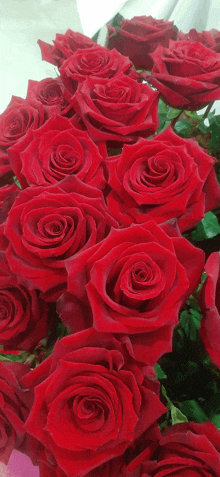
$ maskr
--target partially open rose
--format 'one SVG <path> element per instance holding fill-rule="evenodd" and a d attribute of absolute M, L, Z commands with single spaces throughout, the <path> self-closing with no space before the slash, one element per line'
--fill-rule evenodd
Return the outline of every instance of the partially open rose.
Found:
<path fill-rule="evenodd" d="M 121 27 L 116 29 L 112 26 L 108 24 L 108 34 L 107 45 L 109 49 L 116 48 L 121 53 L 126 56 L 128 56 L 137 69 L 142 69 L 151 70 L 153 63 L 151 56 L 149 54 L 153 52 L 159 44 L 167 47 L 169 43 L 169 39 L 175 40 L 177 35 L 177 29 L 174 27 L 173 22 L 163 19 L 156 19 L 151 16 L 136 16 L 131 19 L 122 19 L 121 23 Z"/>
<path fill-rule="evenodd" d="M 106 48 L 99 46 L 87 49 L 79 49 L 69 58 L 63 63 L 60 69 L 60 74 L 63 82 L 70 93 L 74 94 L 77 88 L 78 84 L 83 82 L 88 77 L 104 78 L 109 79 L 121 73 L 129 76 L 134 79 L 137 79 L 138 74 L 132 67 L 133 65 L 128 57 L 122 55 L 115 49 L 111 51 Z"/>
<path fill-rule="evenodd" d="M 72 99 L 74 108 L 83 121 L 91 137 L 95 141 L 105 141 L 109 140 L 113 141 L 134 142 L 139 136 L 144 137 L 148 137 L 156 131 L 158 126 L 158 93 L 145 84 L 141 84 L 124 74 L 120 74 L 110 79 L 99 79 L 90 77 L 82 83 L 80 83 L 76 92 Z"/>
<path fill-rule="evenodd" d="M 103 333 L 97 333 L 94 329 L 90 329 L 64 338 L 56 343 L 52 355 L 22 380 L 22 385 L 26 388 L 35 388 L 35 397 L 33 406 L 25 425 L 26 430 L 37 439 L 44 446 L 44 450 L 37 455 L 38 460 L 45 462 L 53 469 L 60 468 L 60 473 L 49 474 L 69 477 L 84 476 L 94 469 L 117 456 L 121 456 L 133 441 L 146 431 L 151 436 L 153 427 L 159 430 L 156 421 L 166 410 L 158 396 L 158 381 L 148 378 L 148 367 L 139 364 L 129 358 L 125 346 L 111 335 Z M 96 476 L 95 471 L 90 477 Z M 105 471 L 105 465 L 101 470 Z M 109 475 L 105 473 L 100 475 Z"/>
<path fill-rule="evenodd" d="M 78 49 L 91 48 L 98 45 L 93 40 L 79 32 L 74 32 L 70 29 L 68 29 L 65 34 L 56 34 L 55 40 L 53 42 L 53 46 L 41 40 L 37 40 L 40 47 L 43 60 L 53 64 L 60 67 L 64 61 L 72 55 Z"/>
<path fill-rule="evenodd" d="M 46 186 L 50 184 L 55 184 L 68 176 L 73 175 L 77 176 L 81 181 L 101 189 L 105 187 L 106 181 L 103 174 L 102 159 L 97 146 L 92 141 L 87 132 L 81 131 L 75 128 L 68 119 L 61 116 L 56 116 L 50 118 L 42 127 L 37 130 L 29 130 L 23 139 L 9 149 L 8 154 L 9 154 L 11 166 L 22 187 L 25 188 L 31 185 L 39 185 Z"/>
<path fill-rule="evenodd" d="M 153 220 L 141 225 L 134 225 L 124 229 L 112 229 L 108 237 L 99 244 L 66 261 L 66 266 L 68 273 L 68 291 L 74 296 L 81 300 L 83 304 L 88 303 L 92 309 L 94 326 L 97 330 L 128 335 L 132 344 L 135 357 L 144 361 L 149 364 L 153 365 L 162 354 L 171 350 L 172 329 L 178 321 L 178 312 L 181 306 L 199 282 L 204 263 L 204 255 L 203 251 L 194 247 L 185 239 L 168 223 L 158 226 Z"/>
<path fill-rule="evenodd" d="M 193 227 L 203 218 L 205 213 L 220 205 L 220 190 L 214 170 L 215 159 L 209 155 L 193 140 L 181 138 L 169 127 L 161 133 L 155 136 L 153 140 L 140 139 L 135 145 L 124 145 L 122 154 L 110 158 L 106 162 L 106 166 L 109 172 L 108 182 L 112 189 L 107 198 L 108 208 L 111 214 L 124 226 L 128 226 L 134 223 L 142 223 L 153 218 L 157 223 L 162 223 L 172 218 L 177 218 L 178 224 L 181 231 L 187 230 Z"/>
<path fill-rule="evenodd" d="M 206 106 L 209 102 L 220 99 L 220 54 L 208 48 L 198 41 L 174 41 L 170 40 L 168 49 L 159 45 L 152 55 L 154 63 L 151 74 L 143 73 L 141 76 L 152 84 L 160 93 L 166 103 L 175 108 L 190 110 L 196 110 Z"/>
<path fill-rule="evenodd" d="M 128 465 L 126 474 L 126 477 L 219 477 L 220 471 L 220 461 L 219 457 L 220 451 L 220 431 L 210 422 L 199 423 L 189 422 L 177 424 L 170 427 L 166 427 L 163 432 L 163 436 L 155 453 L 151 452 L 150 446 Z"/>
<path fill-rule="evenodd" d="M 7 219 L 3 225 L 5 236 L 8 241 L 6 248 L 6 256 L 11 269 L 16 275 L 20 283 L 32 289 L 39 289 L 44 292 L 50 291 L 55 289 L 58 294 L 65 288 L 67 275 L 65 267 L 65 260 L 85 248 L 90 247 L 104 238 L 109 232 L 112 225 L 117 226 L 116 221 L 109 216 L 102 194 L 99 190 L 81 182 L 77 177 L 71 176 L 56 184 L 45 187 L 30 187 L 20 192 L 9 212 Z"/>

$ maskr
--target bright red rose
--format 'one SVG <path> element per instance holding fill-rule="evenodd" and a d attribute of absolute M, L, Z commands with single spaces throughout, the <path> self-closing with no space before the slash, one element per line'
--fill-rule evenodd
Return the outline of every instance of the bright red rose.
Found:
<path fill-rule="evenodd" d="M 131 342 L 128 346 L 132 355 L 137 359 L 143 360 L 148 364 L 153 365 L 164 352 L 171 351 L 172 331 L 178 320 L 178 311 L 186 299 L 198 284 L 204 264 L 204 252 L 194 247 L 173 228 L 172 224 L 167 223 L 160 227 L 153 220 L 141 225 L 133 225 L 128 228 L 120 230 L 112 229 L 108 237 L 97 246 L 93 247 L 65 262 L 68 273 L 68 291 L 84 304 L 88 303 L 91 307 L 93 316 L 93 325 L 97 330 L 125 335 L 125 341 L 127 334 Z"/>
<path fill-rule="evenodd" d="M 69 58 L 63 63 L 59 71 L 63 82 L 70 93 L 74 94 L 77 88 L 78 84 L 84 82 L 88 77 L 92 77 L 109 79 L 121 73 L 129 76 L 134 79 L 137 79 L 138 73 L 131 67 L 133 66 L 128 57 L 122 55 L 115 49 L 111 51 L 98 45 L 96 47 L 87 49 L 79 49 Z"/>
<path fill-rule="evenodd" d="M 44 123 L 48 117 L 43 105 L 39 102 L 30 104 L 29 102 L 21 98 L 13 96 L 11 101 L 5 111 L 0 116 L 0 177 L 7 173 L 11 172 L 11 168 L 8 156 L 8 148 L 16 143 L 21 138 L 25 135 L 30 128 L 36 129 Z"/>
<path fill-rule="evenodd" d="M 147 367 L 137 363 L 131 359 L 127 353 L 125 346 L 111 335 L 103 333 L 97 333 L 93 328 L 64 338 L 56 343 L 52 354 L 48 359 L 32 371 L 22 381 L 23 387 L 35 387 L 35 397 L 33 406 L 25 425 L 27 432 L 34 436 L 45 448 L 45 453 L 40 453 L 37 457 L 39 461 L 44 460 L 48 454 L 52 469 L 56 465 L 69 477 L 84 476 L 94 469 L 117 456 L 121 456 L 134 440 L 140 436 L 148 429 L 151 435 L 152 426 L 158 428 L 156 421 L 166 410 L 158 396 L 158 382 L 153 379 L 149 379 Z"/>
<path fill-rule="evenodd" d="M 197 32 L 195 29 L 192 29 L 187 33 L 186 34 L 181 31 L 179 31 L 177 36 L 177 40 L 181 40 L 196 41 L 203 43 L 206 47 L 210 48 L 219 53 L 220 51 L 220 33 L 217 29 L 212 29 L 208 31 Z"/>
<path fill-rule="evenodd" d="M 34 457 L 32 454 L 32 438 L 27 437 L 24 425 L 32 405 L 33 401 L 33 391 L 22 390 L 19 383 L 20 378 L 29 372 L 29 368 L 23 364 L 11 362 L 4 362 L 0 361 L 0 444 L 0 461 L 7 465 L 11 454 L 14 448 L 30 456 L 34 461 Z"/>
<path fill-rule="evenodd" d="M 30 351 L 36 346 L 39 340 L 47 336 L 48 326 L 48 308 L 46 303 L 40 300 L 35 290 L 30 290 L 18 284 L 15 276 L 10 271 L 4 252 L 0 252 L 0 345 L 4 345 L 4 349 L 22 349 Z"/>
<path fill-rule="evenodd" d="M 135 16 L 130 20 L 122 19 L 121 24 L 121 28 L 117 28 L 117 30 L 112 26 L 108 24 L 108 32 L 107 47 L 110 49 L 115 48 L 123 55 L 128 56 L 137 69 L 142 69 L 151 70 L 153 63 L 151 56 L 149 54 L 157 48 L 158 44 L 168 47 L 169 43 L 169 39 L 175 40 L 177 36 L 177 28 L 172 24 L 174 23 L 164 19 L 156 19 L 151 16 Z"/>
<path fill-rule="evenodd" d="M 82 119 L 91 137 L 95 141 L 102 141 L 109 140 L 127 142 L 134 142 L 139 137 L 148 137 L 156 131 L 158 126 L 158 93 L 145 84 L 141 84 L 122 73 L 110 79 L 103 79 L 89 78 L 79 85 L 77 90 L 72 99 L 74 108 Z"/>
<path fill-rule="evenodd" d="M 202 316 L 200 333 L 207 352 L 216 366 L 220 368 L 220 257 L 219 252 L 214 252 L 209 257 L 205 266 L 205 270 L 207 277 L 202 287 L 199 298 L 199 302 L 202 312 Z"/>
<path fill-rule="evenodd" d="M 91 48 L 98 45 L 92 40 L 88 37 L 78 32 L 74 32 L 70 29 L 68 29 L 65 34 L 56 34 L 55 40 L 53 41 L 54 45 L 51 45 L 38 39 L 38 43 L 40 47 L 43 60 L 53 64 L 60 67 L 64 61 L 72 55 L 78 49 L 83 49 Z"/>
<path fill-rule="evenodd" d="M 140 139 L 135 145 L 125 145 L 121 155 L 109 158 L 106 164 L 109 174 L 108 182 L 112 189 L 107 198 L 108 208 L 112 216 L 116 218 L 121 225 L 127 226 L 133 223 L 142 223 L 150 219 L 154 220 L 158 223 L 162 223 L 172 218 L 177 218 L 178 224 L 181 231 L 187 230 L 193 227 L 204 217 L 204 213 L 220 205 L 220 190 L 213 166 L 216 160 L 205 152 L 194 140 L 181 138 L 169 127 L 151 140 Z"/>
<path fill-rule="evenodd" d="M 185 41 L 169 41 L 169 48 L 165 48 L 159 45 L 152 55 L 154 63 L 151 74 L 141 73 L 142 78 L 147 79 L 160 93 L 166 103 L 175 108 L 190 110 L 196 110 L 202 108 L 212 101 L 220 98 L 220 54 L 208 48 L 199 42 Z"/>
<path fill-rule="evenodd" d="M 150 448 L 146 450 L 130 463 L 127 468 L 126 477 L 219 477 L 220 473 L 220 432 L 211 422 L 205 422 L 201 424 L 192 422 L 188 422 L 166 427 L 163 432 L 163 436 L 155 453 L 151 455 Z"/>
<path fill-rule="evenodd" d="M 50 184 L 55 184 L 68 176 L 73 175 L 77 176 L 81 181 L 98 188 L 103 189 L 106 183 L 103 173 L 102 158 L 97 147 L 90 138 L 87 132 L 81 131 L 75 128 L 68 119 L 61 116 L 53 116 L 42 127 L 37 130 L 29 130 L 25 137 L 14 146 L 9 149 L 9 154 L 11 166 L 21 185 L 24 188 L 31 185 L 38 185 L 47 186 Z"/>
<path fill-rule="evenodd" d="M 101 465 L 95 468 L 88 473 L 87 473 L 85 477 L 98 477 L 102 476 L 107 477 L 125 477 L 126 468 L 125 463 L 124 454 L 123 456 L 117 457 L 108 461 Z M 68 474 L 61 469 L 58 465 L 53 455 L 49 454 L 48 450 L 42 455 L 45 456 L 44 461 L 39 460 L 39 465 L 40 477 L 68 477 Z"/>
<path fill-rule="evenodd" d="M 54 78 L 47 78 L 40 81 L 29 80 L 27 93 L 26 100 L 31 103 L 38 101 L 43 104 L 44 108 L 47 110 L 49 115 L 55 114 L 59 114 L 64 116 L 71 115 L 71 108 L 73 114 L 74 112 L 72 106 L 69 101 L 71 95 L 69 94 L 64 86 L 60 77 Z"/>
<path fill-rule="evenodd" d="M 3 225 L 5 236 L 9 243 L 6 249 L 6 256 L 12 272 L 16 274 L 19 283 L 31 289 L 39 289 L 44 292 L 56 291 L 58 295 L 65 290 L 67 274 L 65 267 L 65 260 L 82 250 L 100 242 L 109 232 L 112 225 L 117 226 L 117 222 L 109 216 L 101 191 L 83 183 L 76 176 L 70 176 L 58 183 L 47 187 L 30 187 L 20 192 L 9 212 L 7 219 Z"/>

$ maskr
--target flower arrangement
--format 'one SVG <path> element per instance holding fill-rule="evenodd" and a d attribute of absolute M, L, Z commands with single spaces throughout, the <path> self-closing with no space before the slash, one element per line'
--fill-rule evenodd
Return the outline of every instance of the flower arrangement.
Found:
<path fill-rule="evenodd" d="M 40 477 L 160 477 L 165 476 L 219 477 L 220 471 L 220 278 L 219 233 L 220 195 L 219 178 L 220 117 L 210 110 L 214 100 L 220 99 L 220 31 L 180 33 L 172 22 L 142 16 L 109 25 L 106 47 L 99 46 L 95 41 L 69 29 L 65 34 L 57 34 L 52 46 L 39 40 L 43 59 L 58 67 L 58 76 L 40 81 L 29 80 L 26 99 L 14 96 L 0 118 L 0 357 L 0 461 L 7 464 L 13 448 L 23 452 L 39 467 Z M 207 109 L 203 115 L 195 112 L 203 107 Z"/>

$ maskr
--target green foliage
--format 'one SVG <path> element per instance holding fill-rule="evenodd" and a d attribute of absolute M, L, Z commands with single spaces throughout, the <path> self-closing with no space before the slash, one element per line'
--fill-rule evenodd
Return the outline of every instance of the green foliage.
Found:
<path fill-rule="evenodd" d="M 201 319 L 202 317 L 200 312 L 199 311 L 200 309 L 198 305 L 194 308 L 190 308 L 190 310 L 185 310 L 181 313 L 179 322 L 182 329 L 187 337 L 188 338 L 192 341 L 196 341 L 197 337 L 197 333 L 200 328 Z"/>
<path fill-rule="evenodd" d="M 172 425 L 188 421 L 187 417 L 175 406 L 174 405 L 170 399 L 168 398 L 165 387 L 161 385 L 161 389 L 162 393 L 166 399 L 167 401 L 167 407 L 170 412 Z"/>
<path fill-rule="evenodd" d="M 18 354 L 6 354 L 8 353 L 1 354 L 1 349 L 0 351 L 0 361 L 4 361 L 17 362 L 24 363 L 27 358 L 29 354 L 30 353 L 24 352 L 26 351 L 21 352 Z"/>
<path fill-rule="evenodd" d="M 14 183 L 16 183 L 17 187 L 18 186 L 21 190 L 22 188 L 16 176 L 13 177 Z"/>
<path fill-rule="evenodd" d="M 166 379 L 167 377 L 166 375 L 159 364 L 157 362 L 154 368 L 156 372 L 157 376 L 157 379 Z"/>
<path fill-rule="evenodd" d="M 217 149 L 220 147 L 220 115 L 211 115 L 211 113 L 208 117 L 209 121 L 209 129 L 211 133 L 211 145 L 212 149 L 216 150 Z"/>
<path fill-rule="evenodd" d="M 206 213 L 204 218 L 198 223 L 195 229 L 192 233 L 191 236 L 192 240 L 197 241 L 203 241 L 214 237 L 220 233 L 220 226 L 218 222 L 218 220 L 214 213 L 210 211 Z"/>
<path fill-rule="evenodd" d="M 177 123 L 175 125 L 175 129 L 176 133 L 181 135 L 185 137 L 186 138 L 190 138 L 191 136 L 191 130 L 192 126 L 191 122 L 186 120 L 187 121 L 182 120 L 181 121 L 177 121 Z"/>
<path fill-rule="evenodd" d="M 204 422 L 209 420 L 208 417 L 199 404 L 194 400 L 186 400 L 186 401 L 179 403 L 180 410 L 187 416 L 188 420 L 200 423 Z"/>

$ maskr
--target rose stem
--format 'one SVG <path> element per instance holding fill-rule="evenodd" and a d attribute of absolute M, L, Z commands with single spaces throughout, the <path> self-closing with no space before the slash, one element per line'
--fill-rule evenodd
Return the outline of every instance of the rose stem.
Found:
<path fill-rule="evenodd" d="M 210 111 L 214 103 L 214 101 L 210 102 L 210 103 L 207 107 L 205 112 L 203 116 L 203 120 L 204 119 L 208 116 L 208 114 Z"/>

